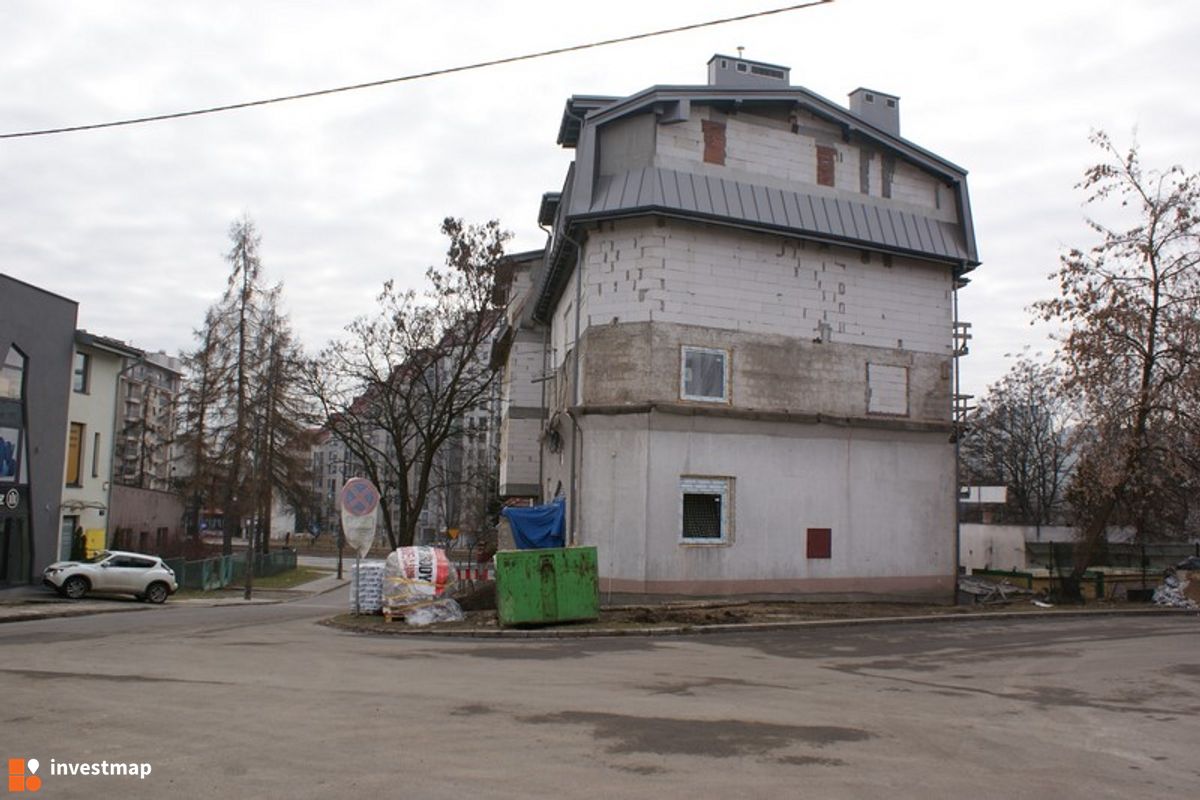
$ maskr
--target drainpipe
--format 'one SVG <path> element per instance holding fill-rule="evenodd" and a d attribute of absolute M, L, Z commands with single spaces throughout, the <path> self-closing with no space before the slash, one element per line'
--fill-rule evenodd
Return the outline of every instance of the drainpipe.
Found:
<path fill-rule="evenodd" d="M 572 458 L 570 476 L 571 490 L 571 523 L 569 544 L 575 544 L 578 540 L 578 528 L 581 515 L 579 507 L 580 495 L 578 483 L 582 478 L 582 439 L 579 433 L 579 420 L 572 409 L 582 403 L 581 382 L 581 356 L 579 346 L 581 330 L 581 306 L 583 273 L 583 245 L 568 234 L 568 224 L 564 216 L 562 236 L 576 247 L 576 270 L 575 325 L 573 349 L 574 359 L 574 393 L 573 401 L 568 407 L 567 412 L 572 421 Z M 582 127 L 585 123 L 585 115 L 568 114 L 579 121 Z"/>
<path fill-rule="evenodd" d="M 961 566 L 961 531 L 960 508 L 961 478 L 961 442 L 962 428 L 958 419 L 958 407 L 961 384 L 960 379 L 960 358 L 957 337 L 959 318 L 959 306 L 958 301 L 959 281 L 957 276 L 952 274 L 952 334 L 953 380 L 951 415 L 954 434 L 954 493 L 953 508 L 954 538 L 954 561 L 953 580 L 954 604 L 958 605 L 958 591 L 957 587 Z"/>
<path fill-rule="evenodd" d="M 579 430 L 579 420 L 573 409 L 582 403 L 581 381 L 581 356 L 579 347 L 581 331 L 581 306 L 583 273 L 583 245 L 564 232 L 562 236 L 576 246 L 576 268 L 575 325 L 573 349 L 574 362 L 573 367 L 574 374 L 573 399 L 567 410 L 568 415 L 572 421 L 572 457 L 570 477 L 571 483 L 571 524 L 569 544 L 576 544 L 578 540 L 578 528 L 581 515 L 579 507 L 580 494 L 577 482 L 582 479 L 582 440 Z"/>
<path fill-rule="evenodd" d="M 546 325 L 543 336 L 543 362 L 539 380 L 540 386 L 540 410 L 539 427 L 540 433 L 544 433 L 548 416 L 547 411 L 546 382 L 549 368 L 548 357 L 550 342 L 550 325 Z M 546 493 L 544 487 L 544 448 L 539 434 L 538 461 L 538 504 L 543 504 L 547 502 Z M 547 239 L 546 251 L 549 251 L 553 238 L 552 231 L 539 223 L 538 227 L 546 233 Z"/>

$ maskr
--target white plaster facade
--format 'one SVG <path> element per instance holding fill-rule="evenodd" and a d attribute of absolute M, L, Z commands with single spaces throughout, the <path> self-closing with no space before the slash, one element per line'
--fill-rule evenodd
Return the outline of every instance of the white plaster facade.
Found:
<path fill-rule="evenodd" d="M 106 546 L 109 527 L 110 483 L 113 463 L 114 427 L 117 417 L 118 384 L 122 369 L 132 360 L 141 356 L 141 352 L 117 341 L 79 331 L 76 335 L 71 394 L 69 398 L 66 461 L 64 465 L 59 537 L 57 551 L 61 559 L 71 556 L 73 529 L 82 528 L 84 534 Z"/>

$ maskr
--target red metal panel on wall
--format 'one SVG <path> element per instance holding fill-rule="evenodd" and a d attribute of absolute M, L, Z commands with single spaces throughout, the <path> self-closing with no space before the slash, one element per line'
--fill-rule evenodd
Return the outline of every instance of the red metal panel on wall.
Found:
<path fill-rule="evenodd" d="M 827 528 L 809 528 L 807 531 L 807 558 L 812 559 L 831 559 L 831 529 Z"/>

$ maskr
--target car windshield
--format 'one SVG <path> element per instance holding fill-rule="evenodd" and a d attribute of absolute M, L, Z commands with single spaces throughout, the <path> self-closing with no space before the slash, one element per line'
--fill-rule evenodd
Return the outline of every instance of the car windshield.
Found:
<path fill-rule="evenodd" d="M 98 563 L 108 558 L 111 554 L 107 551 L 99 551 L 90 557 L 83 560 L 86 563 Z"/>

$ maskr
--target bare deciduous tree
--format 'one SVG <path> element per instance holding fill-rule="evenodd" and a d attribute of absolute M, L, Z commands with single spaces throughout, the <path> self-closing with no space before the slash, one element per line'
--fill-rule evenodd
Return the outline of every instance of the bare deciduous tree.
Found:
<path fill-rule="evenodd" d="M 493 305 L 492 292 L 496 268 L 509 234 L 501 230 L 497 221 L 467 226 L 460 219 L 446 218 L 441 230 L 450 240 L 444 267 L 427 270 L 428 290 L 400 292 L 389 280 L 378 297 L 378 313 L 352 321 L 344 338 L 331 343 L 321 354 L 312 376 L 313 392 L 321 404 L 326 426 L 354 456 L 356 469 L 381 489 L 384 528 L 392 548 L 413 543 L 420 513 L 439 486 L 439 454 L 449 441 L 461 434 L 466 416 L 489 400 L 496 374 L 489 364 L 490 344 L 501 314 Z"/>
<path fill-rule="evenodd" d="M 1065 590 L 1077 594 L 1079 579 L 1110 524 L 1124 517 L 1142 527 L 1141 536 L 1155 534 L 1148 526 L 1162 523 L 1146 514 L 1178 485 L 1195 479 L 1195 464 L 1188 464 L 1186 441 L 1194 442 L 1200 387 L 1200 179 L 1177 166 L 1161 171 L 1143 169 L 1136 144 L 1122 153 L 1104 133 L 1095 133 L 1091 140 L 1103 151 L 1103 161 L 1087 170 L 1081 184 L 1090 205 L 1103 204 L 1121 220 L 1112 226 L 1090 218 L 1088 224 L 1101 240 L 1089 250 L 1071 249 L 1052 278 L 1058 280 L 1059 296 L 1036 303 L 1033 310 L 1043 319 L 1062 325 L 1063 388 L 1080 401 L 1093 439 L 1083 450 L 1069 496 L 1076 512 L 1079 541 L 1075 566 Z"/>
<path fill-rule="evenodd" d="M 1022 356 L 1000 381 L 990 387 L 969 421 L 969 428 L 962 441 L 962 456 L 968 478 L 971 482 L 1004 485 L 1008 490 L 1005 521 L 1028 525 L 1053 525 L 1060 513 L 1071 460 L 1071 404 L 1057 390 L 1059 376 L 1055 367 Z"/>

